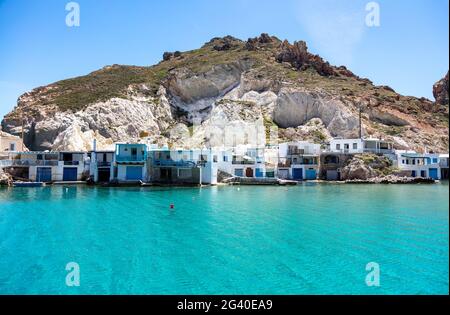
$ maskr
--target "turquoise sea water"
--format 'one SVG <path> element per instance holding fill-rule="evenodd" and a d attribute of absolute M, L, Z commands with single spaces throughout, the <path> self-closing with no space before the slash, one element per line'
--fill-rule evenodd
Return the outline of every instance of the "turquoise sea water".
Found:
<path fill-rule="evenodd" d="M 425 185 L 358 185 L 304 184 L 292 187 L 235 187 L 183 188 L 110 188 L 62 187 L 0 189 L 0 294 L 449 294 L 449 184 Z M 66 287 L 66 265 L 69 261 L 80 264 L 80 287 Z M 367 287 L 365 266 L 370 262 L 379 263 L 380 271 L 380 287 Z"/>

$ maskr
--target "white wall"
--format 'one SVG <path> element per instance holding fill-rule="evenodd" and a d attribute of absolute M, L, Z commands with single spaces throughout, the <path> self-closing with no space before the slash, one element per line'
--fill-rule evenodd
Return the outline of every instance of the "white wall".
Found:
<path fill-rule="evenodd" d="M 286 157 L 288 154 L 289 148 L 290 146 L 294 146 L 298 148 L 299 149 L 303 149 L 305 155 L 320 155 L 321 151 L 320 144 L 316 144 L 305 141 L 299 141 L 297 142 L 291 142 L 279 144 L 279 156 L 282 157 Z"/>
<path fill-rule="evenodd" d="M 364 153 L 364 143 L 362 139 L 334 139 L 330 141 L 330 150 L 331 152 L 342 153 L 349 153 L 351 154 Z M 348 145 L 348 149 L 345 148 L 346 145 Z"/>
<path fill-rule="evenodd" d="M 136 156 L 138 160 L 143 159 L 145 152 L 146 148 L 145 146 L 136 144 L 137 145 L 129 144 L 119 144 L 116 149 L 116 153 L 118 153 L 120 157 L 132 157 L 131 153 L 132 149 L 136 149 L 137 150 L 137 154 Z"/>

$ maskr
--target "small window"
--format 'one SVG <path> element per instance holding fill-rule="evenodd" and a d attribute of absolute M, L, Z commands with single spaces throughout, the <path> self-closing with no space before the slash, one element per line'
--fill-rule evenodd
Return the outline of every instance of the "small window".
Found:
<path fill-rule="evenodd" d="M 228 162 L 228 156 L 224 155 L 223 158 L 223 162 Z"/>
<path fill-rule="evenodd" d="M 355 151 L 358 147 L 357 143 L 353 143 L 353 148 Z"/>
<path fill-rule="evenodd" d="M 416 160 L 414 158 L 412 161 L 412 165 L 415 165 L 416 164 Z"/>
<path fill-rule="evenodd" d="M 437 158 L 433 158 L 433 163 L 438 163 L 438 159 Z"/>
<path fill-rule="evenodd" d="M 16 151 L 16 147 L 15 143 L 10 143 L 10 151 Z"/>
<path fill-rule="evenodd" d="M 341 145 L 340 144 L 336 144 L 336 150 L 340 150 L 341 149 Z"/>
<path fill-rule="evenodd" d="M 218 158 L 217 155 L 214 155 L 213 158 L 213 162 L 216 163 L 218 162 Z"/>

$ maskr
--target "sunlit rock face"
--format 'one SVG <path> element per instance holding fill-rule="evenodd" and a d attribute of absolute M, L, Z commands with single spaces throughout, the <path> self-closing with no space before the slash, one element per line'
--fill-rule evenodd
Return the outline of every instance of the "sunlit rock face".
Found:
<path fill-rule="evenodd" d="M 449 73 L 447 72 L 446 76 L 434 84 L 433 89 L 433 94 L 436 100 L 436 103 L 442 105 L 448 105 L 449 103 Z"/>

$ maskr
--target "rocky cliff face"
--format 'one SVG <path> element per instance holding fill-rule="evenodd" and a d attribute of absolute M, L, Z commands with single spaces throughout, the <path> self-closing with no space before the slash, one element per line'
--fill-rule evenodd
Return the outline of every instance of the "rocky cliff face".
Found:
<path fill-rule="evenodd" d="M 444 105 L 448 105 L 449 103 L 449 73 L 447 72 L 446 76 L 442 79 L 437 82 L 433 87 L 433 94 L 436 100 L 436 103 L 439 104 Z"/>
<path fill-rule="evenodd" d="M 263 33 L 261 36 L 244 41 L 231 37 L 215 38 L 196 51 L 165 53 L 163 61 L 151 67 L 109 66 L 82 77 L 62 81 L 36 89 L 21 96 L 16 107 L 2 121 L 3 130 L 20 135 L 22 116 L 25 121 L 25 143 L 32 150 L 60 149 L 71 150 L 89 150 L 94 137 L 101 148 L 107 148 L 117 141 L 137 141 L 148 137 L 155 143 L 177 146 L 195 146 L 228 144 L 236 145 L 247 141 L 249 137 L 260 144 L 268 139 L 268 130 L 277 129 L 280 140 L 302 140 L 325 141 L 332 137 L 356 137 L 359 132 L 359 114 L 361 110 L 364 135 L 391 139 L 398 148 L 443 151 L 448 151 L 448 107 L 441 101 L 434 103 L 428 100 L 400 95 L 387 86 L 374 86 L 369 79 L 360 78 L 344 67 L 334 67 L 317 55 L 309 53 L 305 42 L 289 43 Z M 441 95 L 441 84 L 434 89 Z M 447 75 L 447 104 L 448 100 L 448 79 Z"/>

